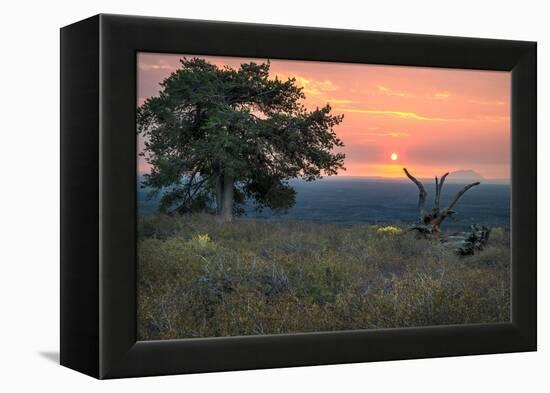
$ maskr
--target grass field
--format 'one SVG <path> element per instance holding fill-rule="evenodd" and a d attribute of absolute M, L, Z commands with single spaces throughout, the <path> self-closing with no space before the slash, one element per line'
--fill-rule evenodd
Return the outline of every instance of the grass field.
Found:
<path fill-rule="evenodd" d="M 271 223 L 240 219 L 230 224 L 217 224 L 212 216 L 198 214 L 179 217 L 155 215 L 141 217 L 139 225 L 138 266 L 138 335 L 140 340 L 225 336 L 404 327 L 472 323 L 505 322 L 509 320 L 510 310 L 509 264 L 510 256 L 509 233 L 499 228 L 493 230 L 488 245 L 474 256 L 458 257 L 437 242 L 421 239 L 397 227 L 384 227 L 369 225 L 338 225 L 297 222 Z"/>

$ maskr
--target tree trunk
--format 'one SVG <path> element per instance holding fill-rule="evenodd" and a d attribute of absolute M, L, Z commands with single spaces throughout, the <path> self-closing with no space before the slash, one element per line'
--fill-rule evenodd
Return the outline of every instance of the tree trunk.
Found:
<path fill-rule="evenodd" d="M 223 179 L 222 175 L 218 173 L 216 176 L 216 190 L 215 188 L 216 196 L 216 214 L 217 216 L 221 216 L 222 209 L 223 191 Z"/>
<path fill-rule="evenodd" d="M 431 223 L 432 227 L 432 234 L 435 239 L 439 240 L 441 235 L 441 220 L 436 220 L 438 221 L 433 220 L 436 221 Z"/>
<path fill-rule="evenodd" d="M 234 194 L 234 180 L 232 176 L 225 174 L 223 178 L 223 188 L 222 199 L 221 203 L 222 207 L 220 216 L 221 222 L 231 222 L 233 214 Z"/>

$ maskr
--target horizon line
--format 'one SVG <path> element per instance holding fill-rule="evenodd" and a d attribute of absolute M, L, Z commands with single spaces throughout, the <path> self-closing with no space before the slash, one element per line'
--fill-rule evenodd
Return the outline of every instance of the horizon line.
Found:
<path fill-rule="evenodd" d="M 395 176 L 365 175 L 325 175 L 320 178 L 315 180 L 325 180 L 349 178 L 362 178 L 366 179 L 387 180 L 396 180 L 411 181 L 405 176 L 401 177 Z M 448 183 L 450 181 L 454 182 L 459 181 L 468 181 L 491 182 L 506 182 L 511 183 L 511 178 L 454 178 L 447 178 Z M 419 176 L 418 179 L 434 181 L 434 177 L 425 177 Z M 136 171 L 136 176 L 142 176 L 148 174 L 148 172 L 144 172 Z M 298 177 L 289 180 L 304 180 Z"/>

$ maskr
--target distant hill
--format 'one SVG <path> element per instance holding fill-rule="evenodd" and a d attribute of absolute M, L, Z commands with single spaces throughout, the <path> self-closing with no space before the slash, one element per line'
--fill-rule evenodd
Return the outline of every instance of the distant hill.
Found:
<path fill-rule="evenodd" d="M 460 170 L 454 171 L 449 174 L 447 179 L 451 181 L 470 181 L 472 182 L 484 180 L 486 179 L 481 175 L 473 170 L 467 169 L 469 170 Z"/>

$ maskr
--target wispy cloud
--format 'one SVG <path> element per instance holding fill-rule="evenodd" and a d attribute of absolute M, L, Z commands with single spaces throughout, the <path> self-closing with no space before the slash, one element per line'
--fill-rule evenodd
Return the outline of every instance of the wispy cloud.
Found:
<path fill-rule="evenodd" d="M 320 96 L 328 92 L 333 92 L 339 89 L 329 80 L 316 80 L 309 78 L 310 79 L 300 76 L 296 76 L 296 80 L 299 86 L 303 88 L 303 92 L 307 95 L 308 94 L 316 96 Z"/>
<path fill-rule="evenodd" d="M 378 92 L 388 96 L 408 97 L 412 97 L 415 95 L 414 94 L 398 90 L 393 89 L 385 86 L 378 86 Z"/>
<path fill-rule="evenodd" d="M 501 106 L 505 104 L 505 102 L 503 101 L 499 101 L 481 100 L 471 99 L 466 102 L 479 105 L 496 106 Z"/>
<path fill-rule="evenodd" d="M 339 98 L 331 97 L 331 94 L 341 89 L 329 79 L 318 80 L 310 77 L 298 76 L 294 75 L 297 85 L 301 87 L 307 98 L 327 102 L 333 105 L 346 105 L 353 104 L 357 101 L 345 98 Z"/>
<path fill-rule="evenodd" d="M 450 98 L 451 94 L 447 92 L 435 92 L 431 97 L 431 98 L 436 99 L 446 99 Z"/>
<path fill-rule="evenodd" d="M 351 104 L 355 102 L 352 100 L 345 99 L 327 98 L 327 101 L 331 104 L 336 105 L 347 104 Z"/>
<path fill-rule="evenodd" d="M 168 70 L 173 71 L 175 66 L 163 63 L 151 64 L 143 62 L 140 62 L 138 66 L 140 71 L 160 70 Z"/>
<path fill-rule="evenodd" d="M 435 117 L 419 114 L 415 112 L 402 111 L 382 110 L 361 109 L 349 108 L 340 108 L 339 111 L 353 113 L 357 113 L 371 115 L 387 116 L 404 119 L 423 121 L 446 122 L 504 122 L 509 121 L 510 117 L 507 115 L 494 116 L 478 115 L 472 117 L 458 118 L 451 118 Z"/>
<path fill-rule="evenodd" d="M 371 133 L 368 133 L 368 135 L 380 136 L 391 137 L 409 137 L 412 135 L 405 132 L 402 132 L 393 131 L 389 132 Z"/>
<path fill-rule="evenodd" d="M 355 113 L 360 113 L 374 115 L 379 115 L 395 117 L 423 121 L 444 121 L 442 122 L 451 121 L 462 121 L 459 119 L 454 119 L 435 117 L 426 116 L 413 112 L 382 110 L 361 109 L 347 108 L 339 109 L 344 112 Z"/>

